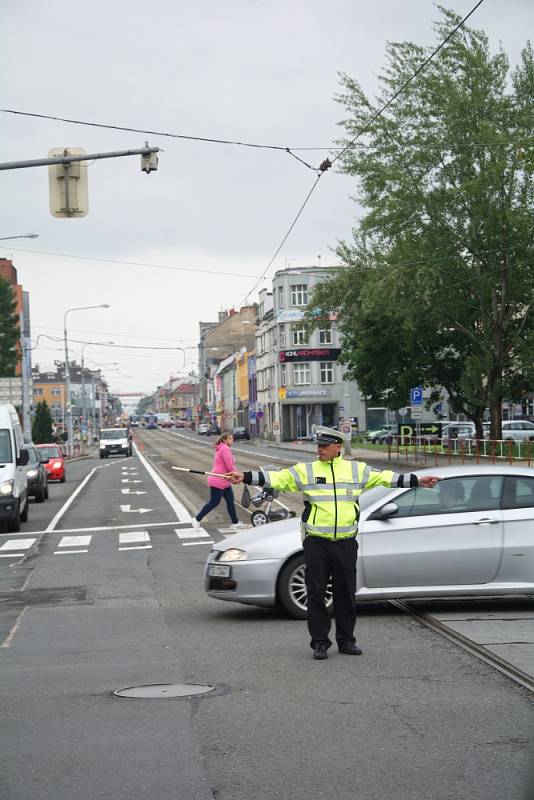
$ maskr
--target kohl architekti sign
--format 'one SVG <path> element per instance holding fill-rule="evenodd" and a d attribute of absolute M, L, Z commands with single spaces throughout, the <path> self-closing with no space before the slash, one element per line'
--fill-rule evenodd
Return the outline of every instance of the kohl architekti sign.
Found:
<path fill-rule="evenodd" d="M 341 352 L 341 348 L 312 348 L 308 349 L 300 348 L 298 349 L 279 351 L 279 360 L 281 363 L 294 362 L 329 361 L 336 361 Z"/>

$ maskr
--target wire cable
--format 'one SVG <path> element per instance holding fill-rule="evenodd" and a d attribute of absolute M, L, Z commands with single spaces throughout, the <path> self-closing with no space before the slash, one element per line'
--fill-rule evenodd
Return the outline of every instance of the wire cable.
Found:
<path fill-rule="evenodd" d="M 113 263 L 121 265 L 153 268 L 174 271 L 196 272 L 194 273 L 219 275 L 252 279 L 258 277 L 257 275 L 251 275 L 244 273 L 237 273 L 187 267 L 171 266 L 159 264 L 152 264 L 144 262 L 133 262 L 116 259 L 76 255 L 50 251 L 46 251 L 22 248 L 5 247 L 10 251 L 14 251 L 67 258 L 105 263 Z"/>
<path fill-rule="evenodd" d="M 309 169 L 316 169 L 314 167 L 295 155 L 290 147 L 281 146 L 250 142 L 180 134 L 111 124 L 99 123 L 31 112 L 25 112 L 13 109 L 5 109 L 1 108 L 0 113 L 44 119 L 72 124 L 120 131 L 140 133 L 148 135 L 205 143 L 229 145 L 259 149 L 265 149 L 288 153 L 295 158 Z"/>

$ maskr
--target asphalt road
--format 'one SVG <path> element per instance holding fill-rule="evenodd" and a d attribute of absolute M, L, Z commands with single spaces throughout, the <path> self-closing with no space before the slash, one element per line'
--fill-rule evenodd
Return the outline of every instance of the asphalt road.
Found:
<path fill-rule="evenodd" d="M 3 773 L 0 782 L 1 800 L 95 800 L 101 798 L 205 800 L 296 800 L 312 798 L 407 800 L 467 798 L 474 800 L 522 800 L 527 764 L 527 740 L 532 721 L 532 698 L 528 692 L 384 603 L 361 609 L 357 636 L 366 651 L 360 659 L 333 654 L 325 663 L 311 660 L 305 623 L 288 619 L 281 612 L 220 603 L 204 595 L 202 573 L 210 539 L 218 539 L 228 522 L 224 508 L 215 510 L 204 526 L 209 536 L 193 538 L 190 517 L 208 497 L 204 477 L 172 471 L 172 464 L 210 468 L 213 442 L 163 431 L 148 431 L 137 434 L 141 457 L 72 463 L 66 485 L 51 485 L 49 502 L 31 507 L 30 522 L 19 535 L 2 535 L 0 541 L 33 539 L 26 556 L 0 559 L 0 676 Z M 136 700 L 115 698 L 114 689 L 167 682 L 213 684 L 216 691 L 194 700 Z M 239 442 L 234 447 L 241 468 L 295 459 L 293 453 Z M 90 478 L 63 514 L 60 506 L 95 468 Z M 158 474 L 165 476 L 175 496 L 164 496 L 156 484 Z"/>

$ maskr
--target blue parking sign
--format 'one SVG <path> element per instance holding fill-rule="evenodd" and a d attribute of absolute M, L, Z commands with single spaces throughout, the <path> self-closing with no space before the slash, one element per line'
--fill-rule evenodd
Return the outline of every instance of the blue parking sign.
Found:
<path fill-rule="evenodd" d="M 423 387 L 415 387 L 410 390 L 411 404 L 412 406 L 417 405 L 422 405 L 423 401 Z"/>

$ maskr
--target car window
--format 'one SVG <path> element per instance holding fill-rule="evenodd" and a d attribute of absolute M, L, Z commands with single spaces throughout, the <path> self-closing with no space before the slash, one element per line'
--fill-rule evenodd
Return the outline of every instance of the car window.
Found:
<path fill-rule="evenodd" d="M 9 430 L 5 429 L 0 429 L 0 463 L 8 462 L 12 462 L 11 451 L 11 444 L 10 439 Z"/>
<path fill-rule="evenodd" d="M 486 475 L 447 479 L 439 482 L 435 489 L 412 489 L 394 499 L 399 509 L 396 517 L 414 516 L 498 509 L 500 505 L 502 489 L 502 476 Z"/>
<path fill-rule="evenodd" d="M 113 429 L 111 430 L 102 430 L 100 434 L 100 438 L 103 439 L 113 440 L 116 439 L 123 439 L 127 437 L 127 433 L 126 429 Z"/>
<path fill-rule="evenodd" d="M 26 445 L 25 448 L 27 450 L 29 457 L 29 462 L 34 463 L 40 459 L 37 455 L 35 448 L 29 445 Z"/>
<path fill-rule="evenodd" d="M 42 460 L 46 459 L 57 458 L 61 456 L 57 447 L 39 447 L 38 450 L 40 454 Z"/>
<path fill-rule="evenodd" d="M 503 508 L 509 509 L 518 508 L 529 508 L 534 507 L 534 478 L 525 476 L 519 477 L 507 477 L 505 480 L 505 490 L 503 504 Z"/>

